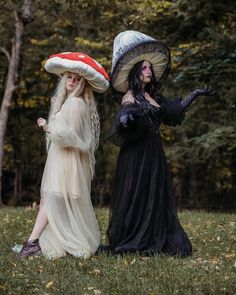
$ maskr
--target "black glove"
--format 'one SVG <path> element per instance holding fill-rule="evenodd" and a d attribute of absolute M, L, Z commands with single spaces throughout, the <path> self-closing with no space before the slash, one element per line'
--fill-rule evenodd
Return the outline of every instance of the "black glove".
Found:
<path fill-rule="evenodd" d="M 121 116 L 120 119 L 120 123 L 121 123 L 123 127 L 127 127 L 128 125 L 128 121 L 134 121 L 133 115 L 131 114 L 125 114 Z"/>
<path fill-rule="evenodd" d="M 206 86 L 202 89 L 197 89 L 190 93 L 190 95 L 188 96 L 183 100 L 181 102 L 182 109 L 185 110 L 194 100 L 197 96 L 211 96 L 215 94 L 215 91 L 212 91 L 211 88 L 205 85 Z"/>

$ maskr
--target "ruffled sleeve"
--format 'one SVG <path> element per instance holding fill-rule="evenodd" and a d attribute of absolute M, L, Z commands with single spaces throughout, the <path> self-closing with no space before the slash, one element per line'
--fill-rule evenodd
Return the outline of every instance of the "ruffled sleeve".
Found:
<path fill-rule="evenodd" d="M 173 126 L 180 125 L 184 119 L 185 115 L 185 113 L 182 108 L 181 103 L 180 103 L 182 99 L 181 98 L 177 98 L 173 100 L 169 100 L 163 97 L 161 97 L 161 103 L 164 110 L 163 115 L 162 121 L 164 124 Z"/>
<path fill-rule="evenodd" d="M 69 147 L 76 148 L 84 152 L 88 152 L 91 147 L 92 139 L 91 131 L 89 121 L 87 106 L 84 100 L 80 98 L 76 97 L 71 97 L 66 100 L 62 107 L 60 112 L 53 116 L 49 123 L 48 128 L 49 137 L 53 143 L 61 147 L 65 148 Z"/>
<path fill-rule="evenodd" d="M 115 145 L 120 146 L 124 144 L 125 143 L 133 143 L 140 140 L 144 137 L 146 132 L 145 133 L 147 123 L 143 112 L 138 104 L 134 103 L 127 103 L 129 104 L 124 104 L 121 109 L 117 114 L 113 122 L 112 128 L 111 129 L 109 133 L 109 137 Z M 127 125 L 125 128 L 120 122 L 120 118 L 125 115 L 132 115 L 133 119 L 134 120 L 128 120 Z"/>

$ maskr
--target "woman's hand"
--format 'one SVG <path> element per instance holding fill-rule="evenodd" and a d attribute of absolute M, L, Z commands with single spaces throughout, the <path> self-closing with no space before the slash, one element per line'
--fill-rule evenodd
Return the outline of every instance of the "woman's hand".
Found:
<path fill-rule="evenodd" d="M 45 119 L 40 117 L 40 118 L 37 119 L 37 123 L 40 128 L 44 128 L 43 129 L 46 133 L 48 131 L 48 127 L 47 122 Z"/>
<path fill-rule="evenodd" d="M 120 123 L 121 123 L 123 127 L 127 127 L 128 126 L 128 122 L 130 121 L 134 121 L 133 115 L 131 114 L 125 114 L 121 116 L 120 119 Z"/>
<path fill-rule="evenodd" d="M 211 96 L 215 94 L 216 92 L 214 91 L 209 87 L 205 85 L 205 87 L 200 89 L 197 89 L 191 92 L 186 98 L 181 101 L 181 106 L 184 111 L 193 101 L 194 101 L 196 97 L 201 96 Z"/>
<path fill-rule="evenodd" d="M 197 89 L 192 92 L 193 94 L 194 92 L 195 96 L 211 96 L 215 94 L 216 92 L 211 89 L 212 88 L 206 85 L 204 86 L 206 87 L 199 89 Z"/>

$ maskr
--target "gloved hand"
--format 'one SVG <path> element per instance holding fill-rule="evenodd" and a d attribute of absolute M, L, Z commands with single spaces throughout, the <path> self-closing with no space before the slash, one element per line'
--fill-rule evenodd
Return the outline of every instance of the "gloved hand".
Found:
<path fill-rule="evenodd" d="M 134 121 L 134 118 L 132 114 L 125 114 L 121 116 L 120 119 L 120 123 L 121 123 L 123 127 L 127 127 L 128 125 L 128 121 Z"/>
<path fill-rule="evenodd" d="M 211 90 L 211 88 L 206 85 L 205 86 L 203 89 L 197 89 L 192 92 L 183 100 L 181 102 L 182 109 L 185 110 L 194 100 L 197 96 L 211 96 L 215 94 L 216 92 Z"/>
<path fill-rule="evenodd" d="M 209 86 L 205 85 L 206 86 L 202 89 L 197 89 L 192 92 L 193 94 L 194 92 L 196 96 L 202 96 L 200 95 L 205 96 L 211 96 L 215 94 L 216 92 L 211 90 L 211 88 Z"/>

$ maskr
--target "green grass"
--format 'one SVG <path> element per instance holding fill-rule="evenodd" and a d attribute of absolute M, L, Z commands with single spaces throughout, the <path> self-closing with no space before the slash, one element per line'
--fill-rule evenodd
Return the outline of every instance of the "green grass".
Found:
<path fill-rule="evenodd" d="M 37 213 L 37 209 L 27 208 L 5 208 L 0 210 L 0 294 L 20 294 L 24 295 L 39 294 L 63 294 L 95 295 L 104 294 L 108 295 L 119 294 L 130 294 L 165 295 L 179 294 L 183 295 L 194 294 L 198 295 L 205 294 L 236 294 L 236 214 L 228 214 L 197 212 L 179 212 L 180 221 L 191 239 L 193 246 L 193 256 L 184 259 L 171 257 L 163 255 L 158 255 L 152 258 L 142 257 L 135 255 L 127 255 L 123 257 L 109 257 L 103 254 L 86 260 L 72 257 L 66 257 L 54 260 L 48 260 L 43 257 L 38 257 L 22 260 L 10 249 L 16 243 L 22 243 L 30 233 Z M 106 209 L 97 209 L 96 213 L 101 228 L 103 241 L 105 241 L 105 233 L 108 213 Z"/>

